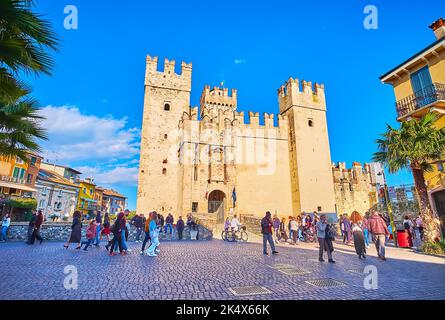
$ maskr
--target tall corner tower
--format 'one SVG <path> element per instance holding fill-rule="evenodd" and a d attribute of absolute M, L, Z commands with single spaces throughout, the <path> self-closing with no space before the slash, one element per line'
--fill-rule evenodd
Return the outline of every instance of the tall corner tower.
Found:
<path fill-rule="evenodd" d="M 143 121 L 142 128 L 137 200 L 137 212 L 146 214 L 150 211 L 155 210 L 161 213 L 166 213 L 170 212 L 176 215 L 178 209 L 179 179 L 179 165 L 178 161 L 179 135 L 178 125 L 184 112 L 188 112 L 190 107 L 190 100 L 192 65 L 182 62 L 181 67 L 181 74 L 175 74 L 175 61 L 164 60 L 164 68 L 163 73 L 157 70 L 158 58 L 147 56 L 146 63 Z"/>
<path fill-rule="evenodd" d="M 290 78 L 278 91 L 279 110 L 281 115 L 287 115 L 289 120 L 289 153 L 291 176 L 292 198 L 294 214 L 305 213 L 316 211 L 322 213 L 335 213 L 335 198 L 327 124 L 326 113 L 326 104 L 323 84 L 316 84 L 312 88 L 312 83 L 303 80 L 300 87 L 298 79 Z"/>

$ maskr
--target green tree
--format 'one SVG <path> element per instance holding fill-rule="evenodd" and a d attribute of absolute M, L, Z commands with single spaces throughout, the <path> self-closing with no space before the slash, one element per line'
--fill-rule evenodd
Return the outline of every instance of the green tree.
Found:
<path fill-rule="evenodd" d="M 47 138 L 44 129 L 40 127 L 40 120 L 43 118 L 38 115 L 39 108 L 35 100 L 26 97 L 30 92 L 29 87 L 19 78 L 20 74 L 33 74 L 37 76 L 41 74 L 50 74 L 54 66 L 54 62 L 47 50 L 56 50 L 59 45 L 59 41 L 52 30 L 49 22 L 44 19 L 42 15 L 34 12 L 35 2 L 31 0 L 0 0 L 0 155 L 24 157 L 26 150 L 40 151 L 35 138 Z"/>
<path fill-rule="evenodd" d="M 438 218 L 433 212 L 429 201 L 427 188 L 424 176 L 424 171 L 432 171 L 432 166 L 430 162 L 441 158 L 445 151 L 445 128 L 437 128 L 434 123 L 438 120 L 438 116 L 432 113 L 428 113 L 420 119 L 413 119 L 402 122 L 399 129 L 395 129 L 387 124 L 387 131 L 383 134 L 381 139 L 377 139 L 378 148 L 378 152 L 374 153 L 374 161 L 383 162 L 388 169 L 392 174 L 404 168 L 410 169 L 413 175 L 419 199 L 420 213 L 425 225 L 425 240 L 430 242 L 439 240 L 441 236 L 440 222 Z"/>

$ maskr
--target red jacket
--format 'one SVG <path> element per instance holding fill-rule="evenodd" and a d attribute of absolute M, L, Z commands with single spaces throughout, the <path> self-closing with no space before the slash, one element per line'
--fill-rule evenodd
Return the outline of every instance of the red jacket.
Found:
<path fill-rule="evenodd" d="M 86 235 L 87 239 L 91 239 L 95 238 L 96 235 L 97 225 L 96 223 L 91 223 L 93 224 L 90 224 L 86 232 Z"/>
<path fill-rule="evenodd" d="M 389 231 L 384 220 L 379 215 L 375 214 L 368 219 L 368 229 L 370 233 L 376 235 L 380 234 L 389 235 Z"/>
<path fill-rule="evenodd" d="M 37 220 L 35 226 L 36 229 L 40 229 L 40 228 L 43 223 L 43 214 L 41 213 L 37 215 Z"/>

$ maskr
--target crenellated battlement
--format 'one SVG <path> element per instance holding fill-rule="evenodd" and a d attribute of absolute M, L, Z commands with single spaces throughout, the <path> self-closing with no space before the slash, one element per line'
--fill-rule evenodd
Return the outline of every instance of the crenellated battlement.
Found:
<path fill-rule="evenodd" d="M 164 59 L 163 71 L 158 70 L 158 56 L 152 57 L 147 54 L 146 60 L 146 64 L 145 85 L 149 86 L 172 89 L 191 92 L 192 63 L 181 62 L 181 74 L 175 74 L 175 60 Z"/>
<path fill-rule="evenodd" d="M 236 110 L 237 106 L 237 89 L 232 89 L 230 96 L 228 88 L 220 87 L 216 87 L 216 86 L 211 89 L 210 86 L 206 85 L 203 90 L 201 95 L 200 102 L 201 106 L 215 106 L 227 108 L 232 110 Z"/>
<path fill-rule="evenodd" d="M 325 96 L 324 89 L 324 84 L 314 83 L 313 85 L 311 81 L 302 80 L 300 84 L 299 79 L 293 79 L 291 76 L 278 90 L 278 97 L 280 109 L 280 113 L 286 112 L 290 107 L 294 106 L 309 107 L 317 109 L 326 110 Z"/>

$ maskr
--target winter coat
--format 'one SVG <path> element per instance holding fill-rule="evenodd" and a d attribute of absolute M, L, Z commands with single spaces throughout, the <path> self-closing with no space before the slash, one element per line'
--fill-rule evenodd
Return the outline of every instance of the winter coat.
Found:
<path fill-rule="evenodd" d="M 373 214 L 369 220 L 368 218 L 368 229 L 371 234 L 378 235 L 388 235 L 390 234 L 385 222 L 378 214 Z"/>

